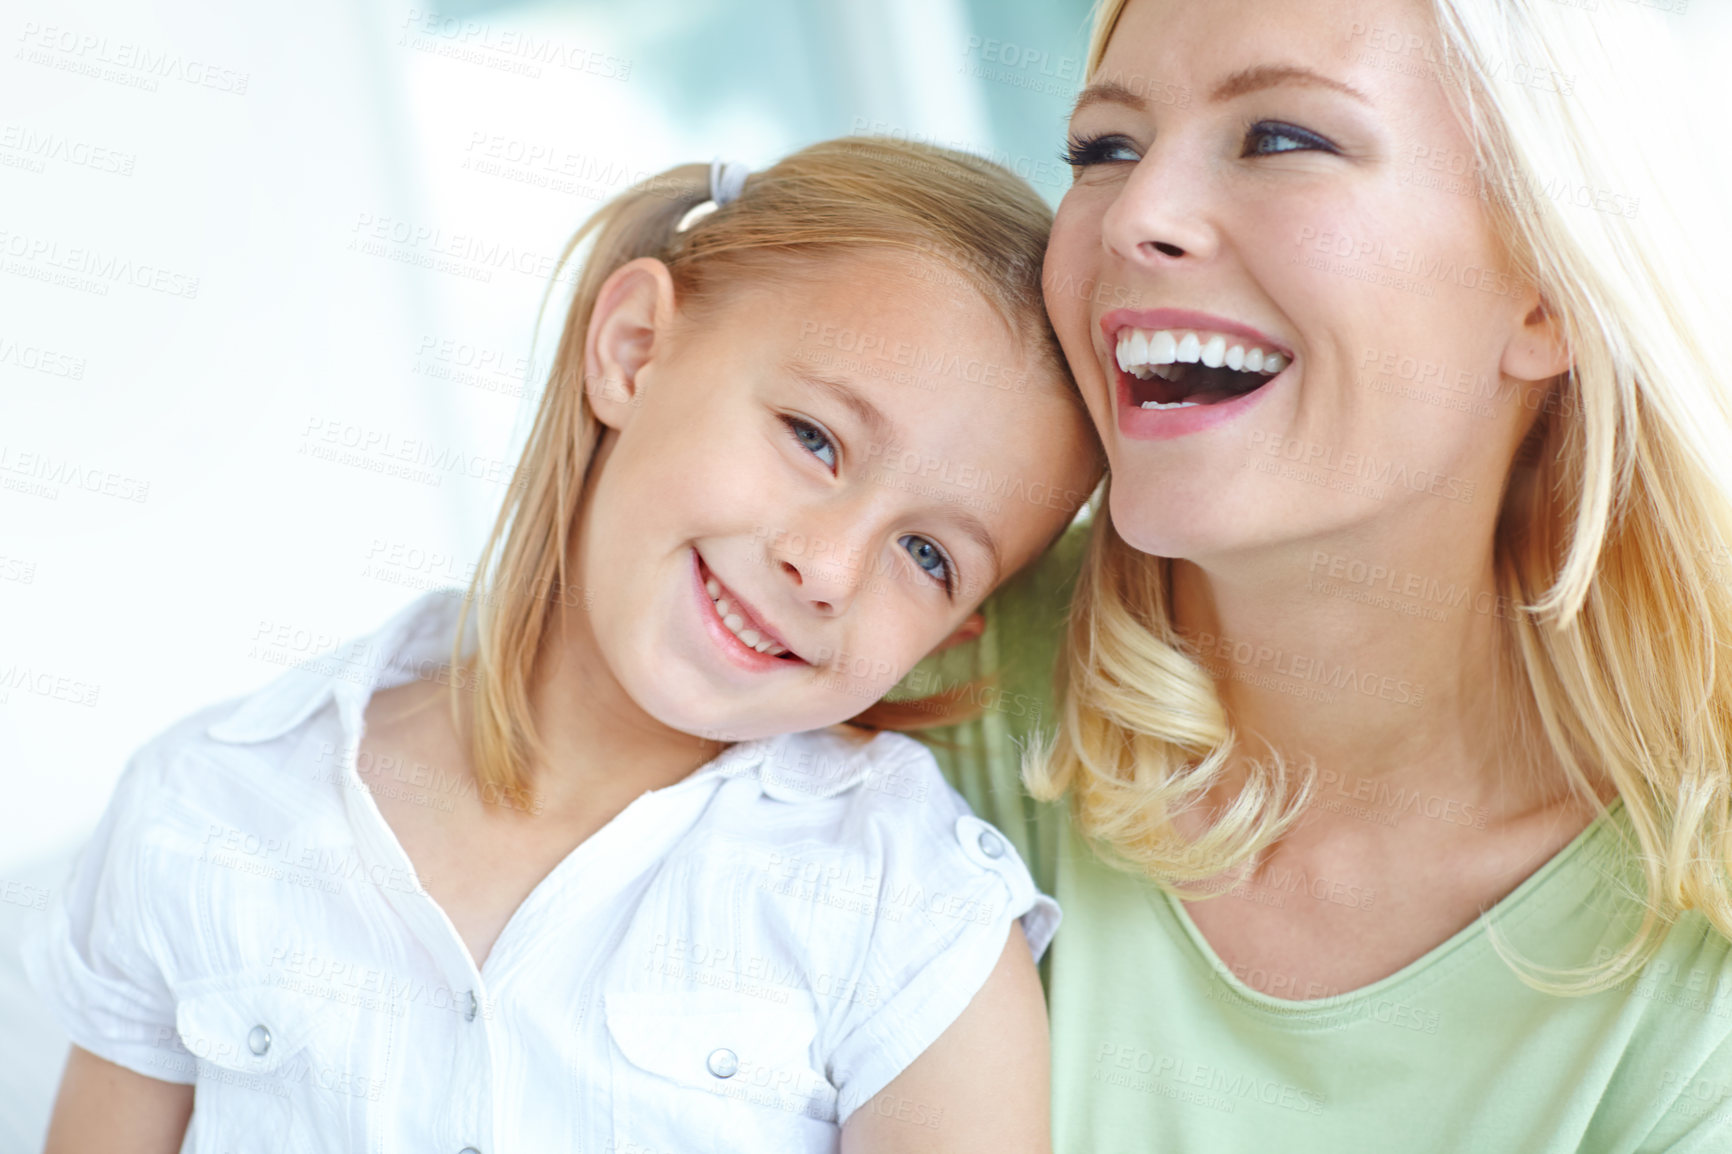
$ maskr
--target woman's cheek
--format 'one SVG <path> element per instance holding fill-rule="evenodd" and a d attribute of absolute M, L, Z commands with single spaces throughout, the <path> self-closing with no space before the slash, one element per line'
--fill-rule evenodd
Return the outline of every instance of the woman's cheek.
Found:
<path fill-rule="evenodd" d="M 1060 337 L 1068 345 L 1080 335 L 1086 340 L 1086 330 L 1091 293 L 1087 289 L 1099 272 L 1101 254 L 1100 241 L 1100 219 L 1106 205 L 1093 203 L 1098 197 L 1078 185 L 1067 194 L 1056 217 L 1050 238 L 1043 280 L 1048 309 Z"/>

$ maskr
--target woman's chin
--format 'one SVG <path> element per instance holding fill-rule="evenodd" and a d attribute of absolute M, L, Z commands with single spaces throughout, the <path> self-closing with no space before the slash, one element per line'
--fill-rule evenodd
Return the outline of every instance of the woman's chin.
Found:
<path fill-rule="evenodd" d="M 1134 549 L 1153 556 L 1185 559 L 1230 552 L 1245 543 L 1244 527 L 1215 503 L 1200 504 L 1171 498 L 1157 492 L 1122 496 L 1116 488 L 1111 495 L 1111 513 L 1113 526 L 1118 536 Z"/>

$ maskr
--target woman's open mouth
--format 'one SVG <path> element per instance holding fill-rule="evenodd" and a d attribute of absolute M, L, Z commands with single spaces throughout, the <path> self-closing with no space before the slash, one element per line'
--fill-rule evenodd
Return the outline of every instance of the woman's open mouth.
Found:
<path fill-rule="evenodd" d="M 1284 352 L 1232 335 L 1204 330 L 1123 328 L 1117 333 L 1116 358 L 1118 365 L 1130 378 L 1127 383 L 1131 405 L 1142 410 L 1171 410 L 1210 406 L 1242 397 L 1256 391 L 1284 369 L 1291 360 Z"/>

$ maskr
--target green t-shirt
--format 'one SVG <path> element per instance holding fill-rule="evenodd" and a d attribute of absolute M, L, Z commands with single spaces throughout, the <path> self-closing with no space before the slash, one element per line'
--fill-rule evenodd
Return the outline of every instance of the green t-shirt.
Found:
<path fill-rule="evenodd" d="M 1179 904 L 1153 884 L 1105 865 L 1071 830 L 1061 808 L 1034 802 L 1020 789 L 1018 745 L 1034 728 L 1054 725 L 1050 681 L 1082 535 L 1073 531 L 1047 561 L 1000 591 L 987 605 L 988 629 L 978 644 L 950 651 L 926 670 L 954 678 L 997 672 L 982 719 L 932 733 L 934 750 L 950 779 L 980 814 L 1012 836 L 1041 886 L 1058 897 L 1065 917 L 1043 966 L 1052 1012 L 1055 1149 L 1061 1154 L 1202 1154 L 1219 1151 L 1439 1154 L 1472 1150 L 1514 1154 L 1732 1151 L 1732 948 L 1696 914 L 1681 919 L 1642 974 L 1612 990 L 1590 996 L 1558 996 L 1533 990 L 1499 955 L 1483 919 L 1392 976 L 1348 994 L 1297 1003 L 1258 993 L 1225 969 Z M 1627 824 L 1620 804 L 1593 825 L 1493 909 L 1494 931 L 1522 957 L 1543 965 L 1585 964 L 1622 943 L 1637 912 L 1620 832 Z"/>

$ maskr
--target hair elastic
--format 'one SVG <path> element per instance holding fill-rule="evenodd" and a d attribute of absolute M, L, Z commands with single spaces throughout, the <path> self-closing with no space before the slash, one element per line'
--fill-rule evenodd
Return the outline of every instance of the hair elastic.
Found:
<path fill-rule="evenodd" d="M 683 232 L 698 220 L 712 212 L 738 199 L 751 172 L 750 168 L 742 163 L 724 161 L 717 157 L 710 165 L 709 178 L 710 199 L 695 206 L 684 215 L 676 226 L 675 232 Z"/>
<path fill-rule="evenodd" d="M 737 162 L 726 162 L 718 158 L 711 162 L 709 182 L 711 198 L 718 208 L 723 207 L 737 199 L 743 191 L 744 184 L 751 171 L 747 165 Z"/>

